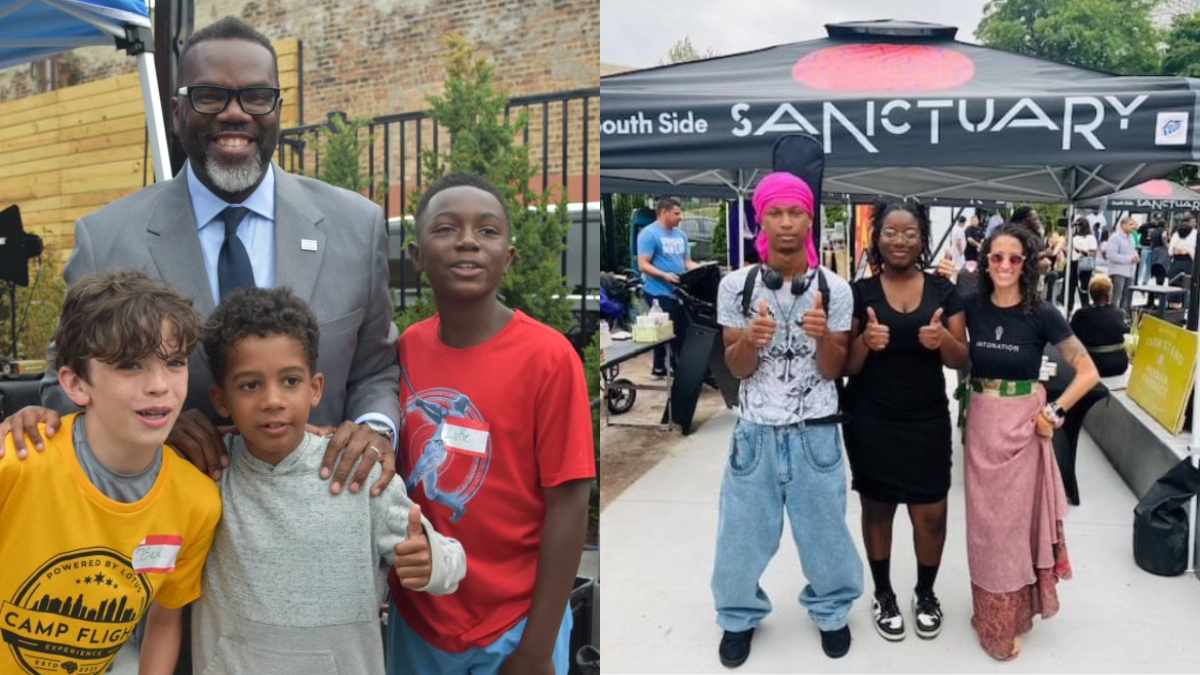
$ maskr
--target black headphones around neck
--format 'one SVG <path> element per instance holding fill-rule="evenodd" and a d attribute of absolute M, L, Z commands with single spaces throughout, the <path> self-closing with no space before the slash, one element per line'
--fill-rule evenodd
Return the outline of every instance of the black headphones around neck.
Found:
<path fill-rule="evenodd" d="M 776 291 L 782 288 L 784 280 L 781 273 L 765 265 L 761 265 L 761 278 L 765 287 L 773 291 Z M 808 289 L 815 275 L 811 271 L 806 274 L 793 276 L 790 286 L 791 295 L 798 297 L 803 295 Z"/>

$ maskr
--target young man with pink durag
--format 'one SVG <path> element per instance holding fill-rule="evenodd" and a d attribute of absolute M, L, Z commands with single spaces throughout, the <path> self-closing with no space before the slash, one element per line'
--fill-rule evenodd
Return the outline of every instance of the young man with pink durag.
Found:
<path fill-rule="evenodd" d="M 726 364 L 741 381 L 737 421 L 721 488 L 717 540 L 712 585 L 718 623 L 724 631 L 718 654 L 725 667 L 738 667 L 748 658 L 754 630 L 771 610 L 771 603 L 758 581 L 779 545 L 786 512 L 807 583 L 798 597 L 819 630 L 822 649 L 831 659 L 843 656 L 850 650 L 849 609 L 864 587 L 862 564 L 846 524 L 846 471 L 839 431 L 838 396 L 834 381 L 841 375 L 847 355 L 853 302 L 850 284 L 819 264 L 811 239 L 814 193 L 804 181 L 789 173 L 777 172 L 764 177 L 754 192 L 753 203 L 767 245 L 762 264 L 739 268 L 722 279 L 718 296 L 718 322 L 722 325 Z"/>

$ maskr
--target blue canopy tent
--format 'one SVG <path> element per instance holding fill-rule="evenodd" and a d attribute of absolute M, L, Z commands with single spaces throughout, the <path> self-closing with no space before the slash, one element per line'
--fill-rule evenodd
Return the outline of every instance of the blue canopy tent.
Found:
<path fill-rule="evenodd" d="M 112 45 L 125 51 L 137 59 L 151 152 L 157 181 L 171 178 L 169 156 L 162 107 L 156 90 L 157 82 L 149 13 L 145 0 L 0 0 L 0 68 L 17 65 L 83 46 Z"/>

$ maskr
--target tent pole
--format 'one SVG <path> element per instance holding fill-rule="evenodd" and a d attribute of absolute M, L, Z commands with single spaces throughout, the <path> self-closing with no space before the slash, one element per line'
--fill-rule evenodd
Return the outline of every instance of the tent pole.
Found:
<path fill-rule="evenodd" d="M 1075 205 L 1072 201 L 1069 205 L 1067 224 L 1064 234 L 1067 240 L 1066 254 L 1068 263 L 1067 268 L 1067 277 L 1064 281 L 1064 304 L 1066 311 L 1066 316 L 1070 318 L 1074 305 L 1074 299 L 1078 284 L 1078 276 L 1077 263 L 1072 264 L 1074 250 L 1073 241 L 1075 235 L 1074 226 L 1076 215 Z"/>
<path fill-rule="evenodd" d="M 165 181 L 171 178 L 169 153 L 161 104 L 157 90 L 157 78 L 153 52 L 144 51 L 137 54 L 138 68 L 150 147 L 156 181 Z"/>
<path fill-rule="evenodd" d="M 736 234 L 737 246 L 737 268 L 741 268 L 745 263 L 745 233 L 749 230 L 745 221 L 745 212 L 744 205 L 745 193 L 742 181 L 742 169 L 737 170 L 737 191 L 738 225 Z"/>
<path fill-rule="evenodd" d="M 731 257 L 735 250 L 731 241 L 731 230 L 732 216 L 731 209 L 728 208 L 728 201 L 725 201 L 726 206 L 725 211 L 725 219 L 726 247 L 726 256 L 725 265 L 731 269 L 734 269 Z"/>

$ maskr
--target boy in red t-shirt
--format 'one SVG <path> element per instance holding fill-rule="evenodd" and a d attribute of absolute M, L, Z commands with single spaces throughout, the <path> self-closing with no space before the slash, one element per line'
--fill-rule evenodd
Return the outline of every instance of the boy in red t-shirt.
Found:
<path fill-rule="evenodd" d="M 496 187 L 475 175 L 451 174 L 432 184 L 418 206 L 412 259 L 430 281 L 439 315 L 409 327 L 399 341 L 403 429 L 398 458 L 410 495 L 438 531 L 459 540 L 467 552 L 469 572 L 454 595 L 435 597 L 409 591 L 392 581 L 388 644 L 388 671 L 394 675 L 456 673 L 567 674 L 571 617 L 568 602 L 584 542 L 590 485 L 595 473 L 590 408 L 581 360 L 560 333 L 498 302 L 497 289 L 514 256 L 508 212 Z"/>

